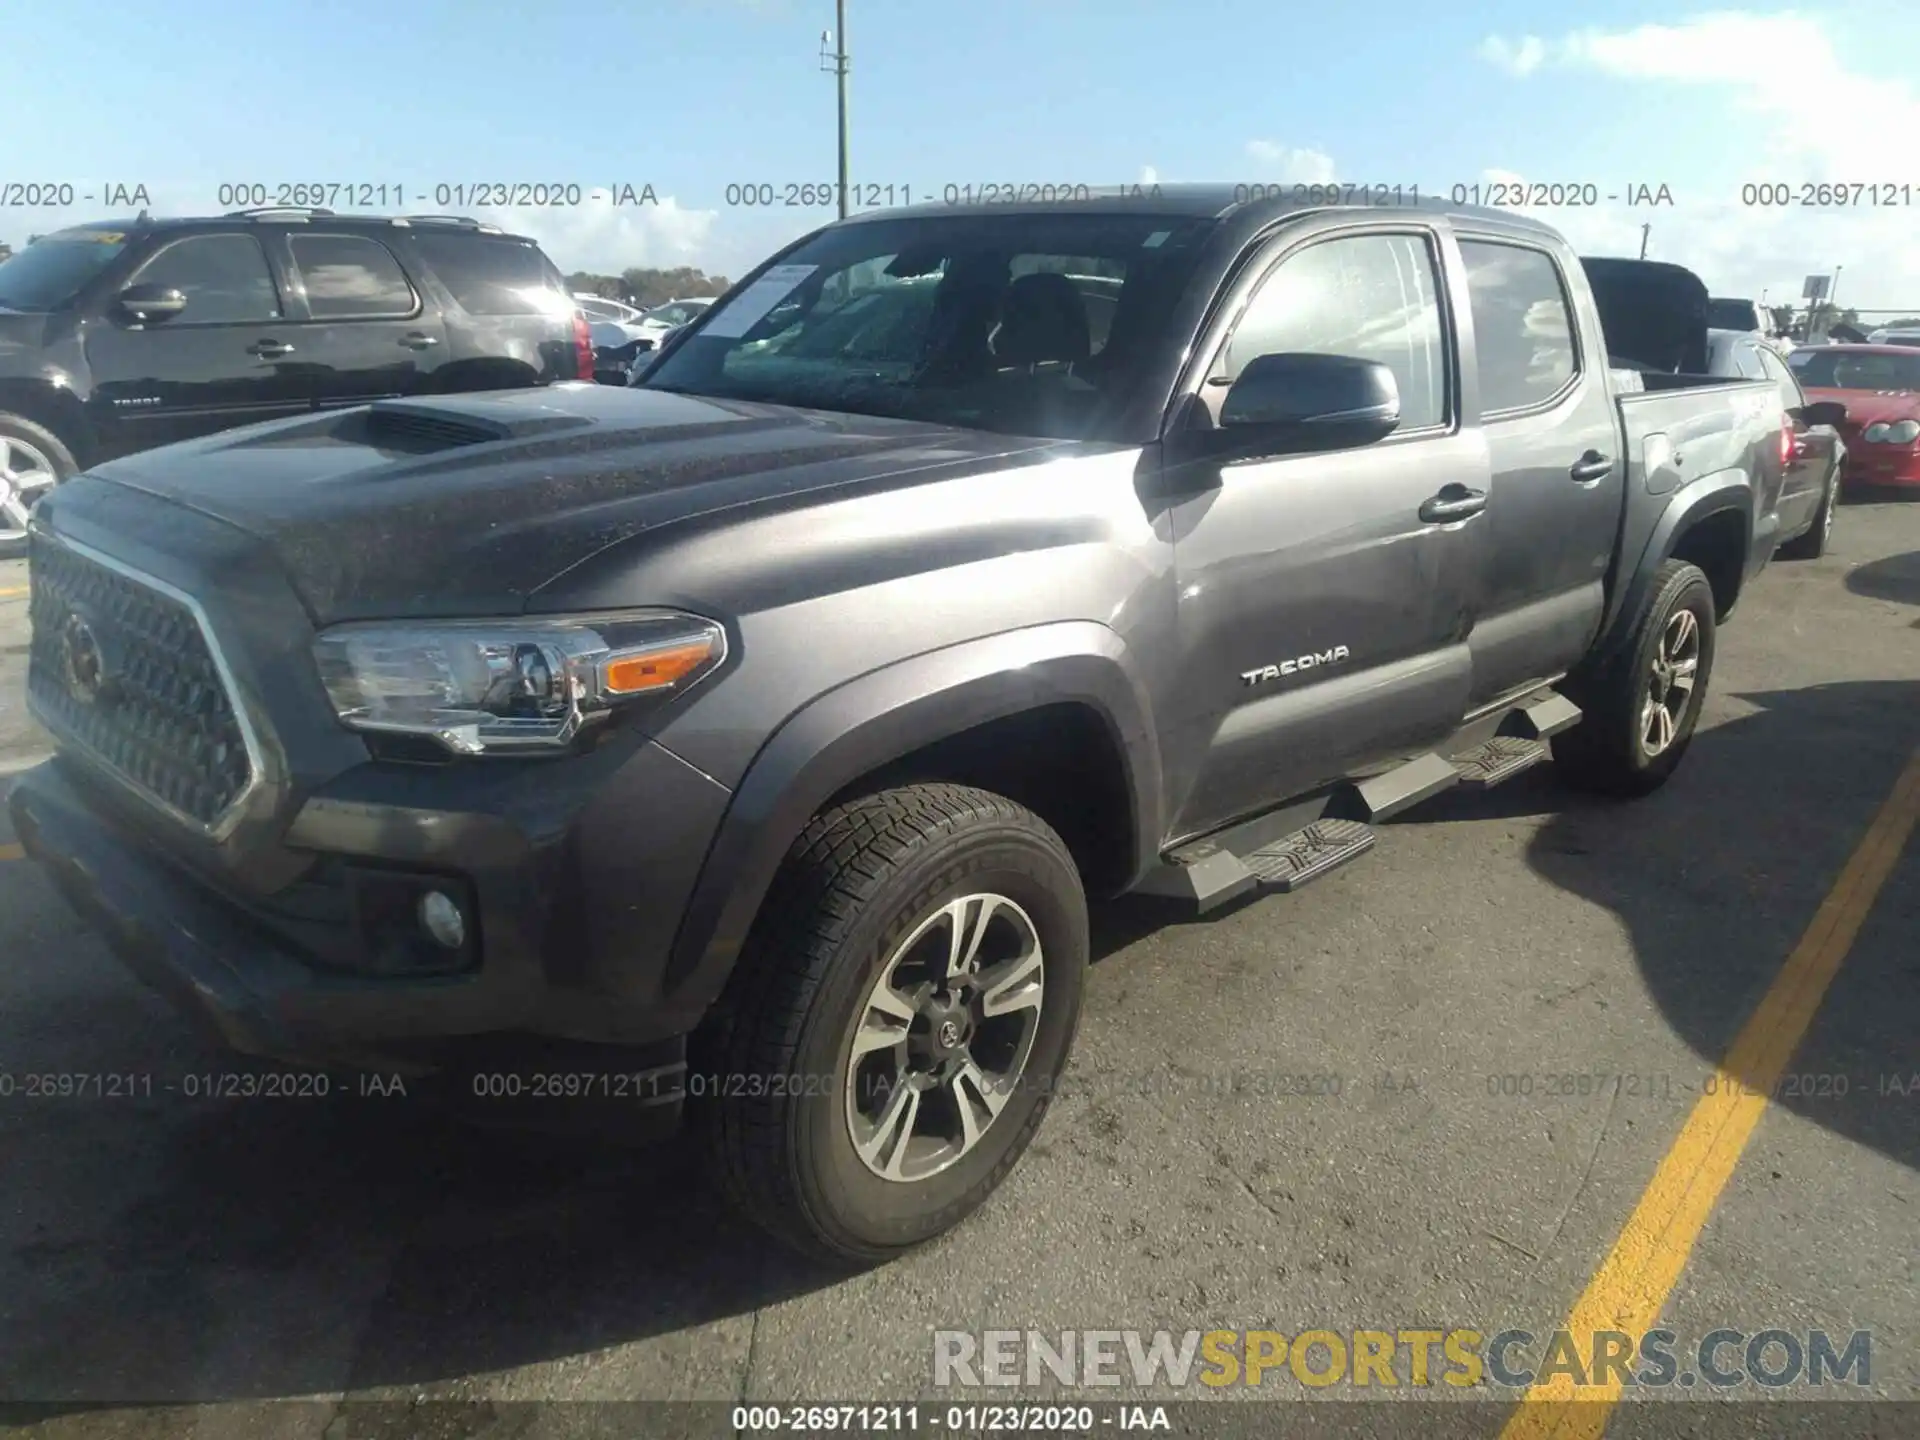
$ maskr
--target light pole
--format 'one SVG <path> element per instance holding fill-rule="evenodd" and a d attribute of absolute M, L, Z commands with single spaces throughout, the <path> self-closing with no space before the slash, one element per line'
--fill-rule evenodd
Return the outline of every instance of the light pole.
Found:
<path fill-rule="evenodd" d="M 847 91 L 849 61 L 845 37 L 846 17 L 846 0 L 836 0 L 836 28 L 832 35 L 822 35 L 821 68 L 835 75 L 837 88 L 838 132 L 838 213 L 840 219 L 847 219 L 849 183 Z M 835 47 L 830 54 L 827 47 L 830 40 Z"/>
<path fill-rule="evenodd" d="M 1646 259 L 1651 223 L 1642 223 L 1642 236 L 1639 255 L 1640 260 Z"/>

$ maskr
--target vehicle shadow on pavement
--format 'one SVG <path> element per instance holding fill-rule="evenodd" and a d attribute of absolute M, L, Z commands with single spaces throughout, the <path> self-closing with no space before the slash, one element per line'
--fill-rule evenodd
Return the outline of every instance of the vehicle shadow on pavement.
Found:
<path fill-rule="evenodd" d="M 33 1208 L 52 1222 L 0 1225 L 10 1293 L 0 1297 L 0 1400 L 40 1416 L 144 1402 L 205 1402 L 405 1388 L 404 1399 L 437 1382 L 570 1357 L 668 1332 L 690 1331 L 688 1363 L 633 1382 L 633 1393 L 726 1393 L 738 1379 L 726 1339 L 699 1328 L 841 1279 L 792 1261 L 730 1215 L 678 1145 L 643 1150 L 526 1132 L 476 1129 L 418 1101 L 349 1098 L 202 1102 L 184 1118 L 177 1096 L 163 1107 L 98 1104 L 10 1127 L 10 1146 L 44 1187 Z M 234 1071 L 232 1057 L 206 1055 L 208 1069 Z"/>
<path fill-rule="evenodd" d="M 1736 696 L 1758 710 L 1700 733 L 1675 778 L 1652 798 L 1620 803 L 1574 794 L 1555 784 L 1549 765 L 1487 793 L 1451 792 L 1408 818 L 1408 823 L 1548 815 L 1528 846 L 1529 865 L 1559 888 L 1613 912 L 1629 933 L 1642 982 L 1668 1027 L 1709 1067 L 1717 1066 L 1806 930 L 1914 751 L 1920 682 L 1861 681 Z M 1782 1080 L 1768 1088 L 1773 1104 L 1920 1170 L 1920 956 L 1910 937 L 1920 931 L 1920 846 L 1909 843 L 1882 890 Z"/>
<path fill-rule="evenodd" d="M 1908 552 L 1858 566 L 1848 571 L 1843 584 L 1849 592 L 1863 597 L 1920 606 L 1920 552 Z"/>

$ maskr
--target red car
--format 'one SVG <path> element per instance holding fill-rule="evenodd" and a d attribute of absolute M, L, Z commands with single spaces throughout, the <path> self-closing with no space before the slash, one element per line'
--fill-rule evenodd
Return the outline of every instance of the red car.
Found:
<path fill-rule="evenodd" d="M 1847 418 L 1839 427 L 1847 449 L 1846 481 L 1858 485 L 1920 487 L 1920 349 L 1889 345 L 1858 344 L 1799 349 L 1789 356 L 1790 365 L 1809 401 L 1834 400 L 1846 406 Z"/>

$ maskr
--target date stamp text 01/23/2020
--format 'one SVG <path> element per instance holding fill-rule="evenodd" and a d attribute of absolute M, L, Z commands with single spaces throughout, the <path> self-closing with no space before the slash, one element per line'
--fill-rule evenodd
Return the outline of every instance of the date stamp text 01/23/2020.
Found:
<path fill-rule="evenodd" d="M 1404 183 L 1253 181 L 1232 184 L 1233 204 L 1276 199 L 1302 205 L 1430 205 L 1435 203 L 1512 208 L 1556 208 L 1619 205 L 1633 208 L 1672 207 L 1676 199 L 1667 183 L 1529 182 L 1480 182 L 1436 188 Z M 977 181 L 936 185 L 904 183 L 851 183 L 847 188 L 849 210 L 935 204 L 952 206 L 1095 203 L 1102 201 L 1155 200 L 1164 194 L 1160 182 L 1118 184 L 999 182 Z M 726 184 L 720 198 L 724 208 L 811 209 L 834 205 L 840 196 L 838 183 L 822 179 L 798 181 L 737 181 Z"/>

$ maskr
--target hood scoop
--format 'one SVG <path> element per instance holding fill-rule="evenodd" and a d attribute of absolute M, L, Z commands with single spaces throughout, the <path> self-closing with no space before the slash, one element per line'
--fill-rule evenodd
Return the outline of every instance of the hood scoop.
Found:
<path fill-rule="evenodd" d="M 396 401 L 379 401 L 354 414 L 335 437 L 408 454 L 430 454 L 466 446 L 526 438 L 592 425 L 590 417 L 554 410 L 528 410 L 523 407 L 489 406 L 483 401 L 469 404 Z"/>

